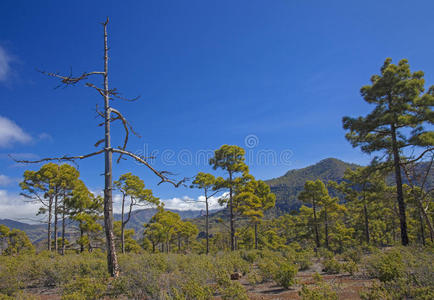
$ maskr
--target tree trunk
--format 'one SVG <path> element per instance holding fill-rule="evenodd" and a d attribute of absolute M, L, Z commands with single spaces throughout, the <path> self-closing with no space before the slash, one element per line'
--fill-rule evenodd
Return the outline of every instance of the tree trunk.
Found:
<path fill-rule="evenodd" d="M 124 223 L 124 210 L 125 198 L 125 194 L 123 194 L 122 202 L 121 215 L 121 250 L 123 254 L 125 253 L 125 249 L 124 242 L 125 241 L 124 234 L 124 228 L 125 224 Z"/>
<path fill-rule="evenodd" d="M 313 198 L 312 203 L 313 208 L 314 226 L 315 237 L 316 247 L 319 248 L 320 248 L 320 241 L 319 237 L 318 226 L 316 212 L 316 202 Z"/>
<path fill-rule="evenodd" d="M 401 239 L 401 243 L 405 246 L 409 244 L 408 234 L 407 233 L 406 210 L 403 193 L 401 171 L 399 150 L 397 146 L 396 131 L 394 124 L 391 125 L 392 147 L 394 162 L 395 176 L 397 192 L 397 200 L 398 204 L 400 221 Z"/>
<path fill-rule="evenodd" d="M 325 206 L 324 210 L 325 224 L 325 245 L 328 250 L 329 248 L 329 244 L 328 227 L 328 220 L 327 209 Z"/>
<path fill-rule="evenodd" d="M 104 221 L 106 237 L 108 272 L 113 277 L 118 277 L 119 273 L 119 268 L 117 259 L 113 229 L 113 215 L 112 192 L 112 153 L 110 135 L 110 99 L 108 81 L 108 56 L 107 33 L 107 28 L 108 18 L 104 25 L 104 86 L 105 130 L 105 177 L 104 200 Z"/>
<path fill-rule="evenodd" d="M 65 253 L 65 208 L 63 204 L 62 215 L 62 243 L 61 247 L 62 245 L 61 254 L 64 255 Z"/>
<path fill-rule="evenodd" d="M 233 196 L 232 177 L 232 172 L 229 172 L 230 184 L 230 198 L 229 202 L 230 210 L 230 227 L 231 245 L 231 251 L 234 251 L 235 249 L 235 232 L 234 223 L 233 204 Z"/>
<path fill-rule="evenodd" d="M 58 253 L 58 198 L 57 187 L 55 190 L 56 195 L 55 193 L 54 211 L 54 242 L 55 252 Z"/>
<path fill-rule="evenodd" d="M 364 212 L 364 216 L 365 234 L 367 244 L 371 243 L 370 242 L 369 222 L 368 215 L 367 206 L 365 202 L 363 208 Z"/>
<path fill-rule="evenodd" d="M 48 246 L 47 244 L 48 251 L 51 251 L 51 239 L 52 233 L 51 229 L 52 213 L 52 198 L 50 198 L 48 208 L 48 230 L 47 228 L 48 232 L 47 234 Z"/>
<path fill-rule="evenodd" d="M 83 240 L 84 232 L 82 228 L 83 226 L 82 227 L 82 223 L 81 220 L 79 225 L 80 227 L 80 238 L 81 242 L 80 247 L 80 251 L 81 253 L 84 252 L 84 245 Z"/>
<path fill-rule="evenodd" d="M 422 213 L 419 208 L 419 210 L 418 211 L 420 227 L 421 241 L 423 246 L 425 246 L 425 234 L 423 218 Z"/>
<path fill-rule="evenodd" d="M 206 253 L 208 256 L 209 252 L 209 206 L 208 201 L 207 194 L 205 195 L 206 199 Z"/>
<path fill-rule="evenodd" d="M 255 248 L 257 251 L 258 247 L 258 223 L 255 222 L 254 228 L 255 240 Z"/>

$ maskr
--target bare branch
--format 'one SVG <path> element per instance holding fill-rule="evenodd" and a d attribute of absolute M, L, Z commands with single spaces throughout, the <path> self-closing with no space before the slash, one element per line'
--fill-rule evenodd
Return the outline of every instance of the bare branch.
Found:
<path fill-rule="evenodd" d="M 122 148 L 120 149 L 125 150 L 127 145 L 129 136 L 129 132 L 127 122 L 126 120 L 121 113 L 117 110 L 113 108 L 110 108 L 110 111 L 116 114 L 121 121 L 122 121 L 125 131 L 125 135 L 124 144 Z M 121 159 L 123 154 L 120 154 L 117 160 L 117 163 L 119 163 Z"/>
<path fill-rule="evenodd" d="M 164 175 L 170 173 L 166 171 L 158 171 L 154 168 L 145 160 L 141 158 L 141 157 L 130 152 L 122 149 L 117 149 L 113 148 L 112 151 L 115 152 L 119 153 L 124 154 L 133 158 L 137 161 L 143 164 L 149 168 L 154 174 L 158 176 L 161 180 L 158 184 L 159 185 L 164 182 L 167 182 L 172 184 L 176 187 L 178 187 L 184 183 L 187 179 L 188 178 L 185 178 L 178 182 L 175 182 L 167 177 L 168 176 Z"/>
<path fill-rule="evenodd" d="M 429 148 L 427 149 L 421 153 L 418 157 L 412 160 L 409 160 L 401 163 L 401 165 L 409 164 L 417 161 L 421 159 L 425 154 L 429 152 L 433 152 L 434 150 L 434 148 Z"/>
<path fill-rule="evenodd" d="M 86 79 L 87 78 L 92 75 L 103 75 L 106 73 L 102 72 L 98 72 L 98 71 L 84 73 L 82 74 L 78 77 L 73 77 L 72 74 L 68 76 L 60 75 L 59 73 L 55 73 L 38 70 L 41 73 L 45 75 L 61 79 L 61 83 L 67 85 L 74 85 L 82 80 Z"/>
<path fill-rule="evenodd" d="M 27 160 L 18 160 L 14 158 L 13 157 L 13 156 L 9 154 L 8 156 L 13 160 L 18 163 L 25 163 L 29 164 L 34 163 L 39 163 L 47 161 L 71 161 L 84 159 L 93 156 L 103 153 L 106 149 L 100 149 L 102 150 L 84 155 L 74 156 L 66 156 L 54 158 L 45 158 L 38 160 L 33 161 Z"/>

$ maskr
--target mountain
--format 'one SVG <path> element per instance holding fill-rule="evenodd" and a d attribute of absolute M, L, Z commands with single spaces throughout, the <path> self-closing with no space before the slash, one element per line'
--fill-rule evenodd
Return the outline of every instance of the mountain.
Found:
<path fill-rule="evenodd" d="M 271 190 L 276 196 L 276 205 L 275 212 L 278 214 L 289 212 L 290 210 L 297 209 L 301 206 L 301 202 L 297 200 L 297 195 L 303 188 L 306 181 L 320 179 L 325 182 L 331 180 L 339 182 L 342 180 L 345 170 L 349 168 L 354 169 L 359 167 L 357 164 L 347 163 L 334 158 L 327 158 L 313 165 L 300 169 L 289 170 L 286 174 L 280 177 L 268 180 L 265 182 L 270 186 Z"/>
<path fill-rule="evenodd" d="M 24 231 L 25 231 L 29 238 L 32 242 L 40 240 L 40 239 L 45 238 L 46 232 L 46 225 L 44 224 L 29 224 L 13 220 L 7 219 L 0 219 L 0 224 L 2 224 L 10 228 L 11 229 L 18 229 Z"/>
<path fill-rule="evenodd" d="M 19 229 L 25 231 L 29 238 L 33 242 L 41 242 L 42 240 L 46 240 L 47 226 L 46 224 L 29 224 L 21 222 L 8 219 L 0 219 L 0 223 L 12 229 Z M 156 212 L 156 208 L 148 208 L 133 211 L 129 223 L 127 224 L 127 228 L 134 228 L 138 237 L 143 231 L 143 224 L 148 222 Z M 177 213 L 181 216 L 181 219 L 192 219 L 197 218 L 203 215 L 203 211 L 197 210 L 182 210 L 166 209 L 168 210 Z M 67 224 L 67 231 L 66 229 L 68 239 L 72 236 L 76 234 L 77 231 L 73 228 L 77 226 L 75 223 L 68 220 L 66 223 Z M 121 220 L 121 214 L 114 214 L 114 220 Z M 211 210 L 212 213 L 218 210 Z M 59 224 L 60 227 L 60 221 Z"/>

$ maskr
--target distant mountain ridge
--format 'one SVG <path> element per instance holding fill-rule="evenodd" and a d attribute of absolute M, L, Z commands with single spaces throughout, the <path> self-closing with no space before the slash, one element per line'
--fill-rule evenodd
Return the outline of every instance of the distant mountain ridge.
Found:
<path fill-rule="evenodd" d="M 0 223 L 12 229 L 17 229 L 25 231 L 29 237 L 32 242 L 36 242 L 41 240 L 46 239 L 47 229 L 47 224 L 29 224 L 22 222 L 9 219 L 0 219 Z M 156 212 L 158 210 L 154 208 L 148 208 L 144 209 L 136 210 L 132 211 L 130 220 L 128 224 L 127 223 L 127 228 L 133 228 L 136 232 L 136 234 L 141 234 L 144 228 L 143 224 L 148 222 Z M 190 219 L 199 217 L 203 214 L 203 210 L 184 210 L 166 209 L 168 210 L 177 213 L 181 216 L 181 219 Z M 66 231 L 70 234 L 73 230 L 74 225 L 71 225 L 69 221 L 67 221 L 68 226 Z M 114 218 L 116 221 L 121 219 L 121 214 L 114 214 Z M 218 210 L 211 210 L 212 214 Z M 60 221 L 59 224 L 60 227 Z"/>
<path fill-rule="evenodd" d="M 326 158 L 315 164 L 304 168 L 290 170 L 283 176 L 264 181 L 270 186 L 272 192 L 276 195 L 276 206 L 275 210 L 278 215 L 300 207 L 301 203 L 297 198 L 298 193 L 303 190 L 304 185 L 307 180 L 313 180 L 320 179 L 325 182 L 331 180 L 339 182 L 342 180 L 344 173 L 348 168 L 353 169 L 360 167 L 359 165 L 345 162 L 335 158 Z"/>
<path fill-rule="evenodd" d="M 313 180 L 320 179 L 325 182 L 331 180 L 339 182 L 343 180 L 344 172 L 348 169 L 354 169 L 361 166 L 353 163 L 348 163 L 335 158 L 326 158 L 315 164 L 304 168 L 290 170 L 282 176 L 264 181 L 270 186 L 271 190 L 276 196 L 276 207 L 267 213 L 267 218 L 275 217 L 297 209 L 301 206 L 301 202 L 297 198 L 299 192 L 303 190 L 304 185 L 307 180 Z M 23 230 L 27 233 L 32 241 L 36 241 L 41 239 L 45 239 L 46 231 L 46 225 L 42 224 L 32 225 L 7 219 L 5 220 L 0 220 L 0 224 L 3 224 L 11 228 L 15 228 Z M 133 228 L 136 232 L 136 236 L 140 236 L 143 231 L 143 224 L 148 222 L 156 212 L 156 208 L 147 208 L 133 211 L 129 222 L 126 228 Z M 204 210 L 185 210 L 167 209 L 173 212 L 178 213 L 182 219 L 186 219 L 193 220 L 195 224 L 199 226 L 201 230 L 204 225 Z M 225 219 L 229 216 L 226 209 L 210 211 L 211 217 L 210 223 L 217 224 L 219 218 Z M 426 187 L 430 188 L 434 187 L 433 167 L 431 169 L 427 181 Z M 114 216 L 115 220 L 121 220 L 121 215 L 116 213 Z M 418 168 L 426 168 L 428 163 L 421 163 Z M 392 174 L 388 179 L 391 185 L 394 182 Z M 403 175 L 404 183 L 407 181 Z"/>

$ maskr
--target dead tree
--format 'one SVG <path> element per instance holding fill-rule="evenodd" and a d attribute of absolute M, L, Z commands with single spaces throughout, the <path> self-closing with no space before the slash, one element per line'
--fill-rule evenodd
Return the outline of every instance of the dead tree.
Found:
<path fill-rule="evenodd" d="M 112 159 L 113 153 L 119 154 L 117 162 L 121 160 L 123 156 L 128 156 L 150 169 L 154 174 L 160 178 L 159 184 L 166 182 L 170 183 L 177 187 L 183 183 L 186 179 L 176 182 L 168 177 L 172 174 L 166 171 L 158 171 L 150 165 L 145 157 L 134 154 L 126 149 L 130 131 L 137 135 L 125 117 L 116 109 L 111 106 L 110 100 L 118 99 L 129 101 L 133 101 L 137 99 L 126 99 L 115 89 L 109 89 L 108 72 L 108 37 L 107 32 L 108 18 L 103 24 L 104 34 L 104 70 L 84 73 L 79 76 L 67 75 L 62 75 L 58 73 L 52 73 L 41 71 L 43 74 L 60 79 L 60 86 L 64 85 L 66 86 L 75 85 L 82 82 L 86 86 L 95 89 L 102 97 L 104 101 L 104 111 L 99 111 L 97 106 L 96 110 L 98 115 L 105 121 L 98 125 L 104 126 L 105 136 L 95 144 L 96 148 L 104 142 L 104 148 L 88 154 L 73 156 L 52 157 L 34 161 L 22 160 L 14 160 L 20 163 L 38 163 L 48 161 L 69 161 L 73 162 L 104 153 L 105 163 L 105 169 L 104 174 L 105 178 L 104 197 L 104 223 L 106 239 L 108 270 L 111 276 L 117 277 L 119 273 L 119 268 L 117 259 L 113 229 L 113 203 L 112 192 L 113 188 L 112 169 Z M 113 148 L 111 144 L 111 135 L 110 130 L 111 122 L 120 120 L 125 131 L 125 138 L 122 147 Z M 90 81 L 90 80 L 98 76 L 102 77 L 103 81 L 102 87 L 99 87 Z"/>

